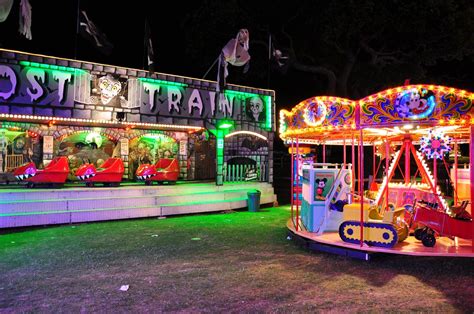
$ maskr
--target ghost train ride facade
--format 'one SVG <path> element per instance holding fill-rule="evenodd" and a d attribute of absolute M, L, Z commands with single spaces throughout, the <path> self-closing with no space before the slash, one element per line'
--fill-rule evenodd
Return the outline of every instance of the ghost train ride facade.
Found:
<path fill-rule="evenodd" d="M 273 188 L 273 142 L 275 131 L 274 91 L 228 84 L 223 92 L 216 91 L 216 82 L 81 61 L 0 49 L 0 217 L 0 228 L 159 216 L 235 209 L 247 206 L 248 191 L 261 190 L 261 204 L 273 204 L 276 200 Z"/>
<path fill-rule="evenodd" d="M 156 164 L 162 159 L 174 159 L 173 167 L 179 180 L 201 180 L 216 179 L 218 184 L 228 181 L 244 181 L 246 177 L 258 173 L 258 181 L 271 183 L 273 179 L 274 91 L 230 85 L 221 93 L 216 92 L 216 83 L 208 81 L 79 61 L 69 60 L 0 49 L 0 182 L 15 181 L 12 171 L 26 162 L 32 162 L 38 169 L 46 167 L 55 157 L 66 157 L 69 168 L 68 181 L 81 180 L 82 175 L 76 177 L 76 171 L 87 162 L 98 168 L 110 158 L 120 158 L 123 162 L 123 180 L 142 180 L 146 175 L 136 174 L 142 164 Z M 218 128 L 222 121 L 231 121 L 231 129 Z"/>

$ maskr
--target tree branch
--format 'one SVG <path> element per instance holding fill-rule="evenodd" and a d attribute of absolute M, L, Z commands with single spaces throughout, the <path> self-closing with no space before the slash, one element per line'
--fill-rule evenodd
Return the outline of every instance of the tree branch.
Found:
<path fill-rule="evenodd" d="M 400 63 L 404 62 L 397 56 L 400 56 L 401 54 L 400 50 L 389 52 L 378 51 L 369 46 L 365 41 L 360 41 L 360 47 L 371 56 L 371 60 L 370 63 L 374 65 L 384 65 L 396 63 Z"/>
<path fill-rule="evenodd" d="M 334 95 L 336 90 L 336 86 L 337 78 L 334 72 L 331 70 L 325 67 L 321 66 L 312 66 L 300 63 L 299 61 L 295 60 L 292 64 L 292 66 L 297 70 L 316 74 L 320 74 L 325 75 L 328 81 L 328 94 L 330 95 Z"/>

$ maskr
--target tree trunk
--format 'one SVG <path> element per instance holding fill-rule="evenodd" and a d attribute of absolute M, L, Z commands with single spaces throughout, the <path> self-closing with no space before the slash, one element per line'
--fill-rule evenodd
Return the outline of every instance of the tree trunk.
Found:
<path fill-rule="evenodd" d="M 347 57 L 346 62 L 337 83 L 338 93 L 341 97 L 347 97 L 349 96 L 348 91 L 348 81 L 351 73 L 356 61 L 356 57 L 352 54 L 348 54 Z"/>
<path fill-rule="evenodd" d="M 297 61 L 292 64 L 295 69 L 300 71 L 325 75 L 328 81 L 327 94 L 330 95 L 335 95 L 336 89 L 337 78 L 334 72 L 331 70 L 321 66 L 313 66 L 302 64 Z"/>

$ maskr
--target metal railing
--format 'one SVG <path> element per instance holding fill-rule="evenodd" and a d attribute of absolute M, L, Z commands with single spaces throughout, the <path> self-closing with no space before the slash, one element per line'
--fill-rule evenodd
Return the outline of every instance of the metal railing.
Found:
<path fill-rule="evenodd" d="M 268 166 L 267 162 L 257 162 L 256 165 L 242 164 L 227 164 L 225 161 L 223 170 L 224 178 L 224 182 L 237 182 L 258 181 L 263 182 L 267 181 L 268 175 Z"/>

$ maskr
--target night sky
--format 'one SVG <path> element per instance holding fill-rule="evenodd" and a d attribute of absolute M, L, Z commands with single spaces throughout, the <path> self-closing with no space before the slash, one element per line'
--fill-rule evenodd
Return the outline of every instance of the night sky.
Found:
<path fill-rule="evenodd" d="M 134 68 L 144 68 L 144 21 L 147 17 L 151 25 L 157 72 L 201 78 L 217 57 L 225 43 L 237 34 L 239 28 L 248 28 L 250 33 L 250 53 L 252 58 L 249 73 L 243 74 L 241 68 L 231 67 L 228 82 L 242 85 L 275 89 L 277 109 L 293 107 L 300 101 L 312 96 L 330 94 L 356 99 L 395 85 L 402 85 L 405 79 L 410 78 L 412 83 L 432 83 L 474 90 L 472 67 L 474 46 L 473 1 L 432 0 L 423 2 L 394 0 L 386 1 L 298 1 L 294 2 L 282 1 L 197 1 L 186 5 L 179 1 L 152 4 L 147 1 L 122 2 L 80 0 L 80 6 L 115 46 L 111 56 L 103 55 L 89 42 L 78 36 L 75 52 L 76 32 L 77 0 L 59 1 L 30 0 L 33 10 L 32 32 L 33 40 L 28 40 L 18 33 L 18 11 L 20 0 L 15 0 L 10 16 L 4 23 L 0 23 L 0 47 L 4 48 L 48 55 L 82 60 Z M 324 75 L 301 70 L 298 65 L 322 66 L 335 72 L 339 82 L 348 61 L 346 51 L 357 55 L 347 79 L 347 87 L 328 92 L 328 80 Z M 268 39 L 270 33 L 277 48 L 290 55 L 289 47 L 292 43 L 296 58 L 282 69 L 268 60 Z M 373 51 L 377 51 L 381 54 L 376 58 L 360 43 L 368 43 Z M 216 80 L 216 69 L 214 67 L 206 79 Z"/>

